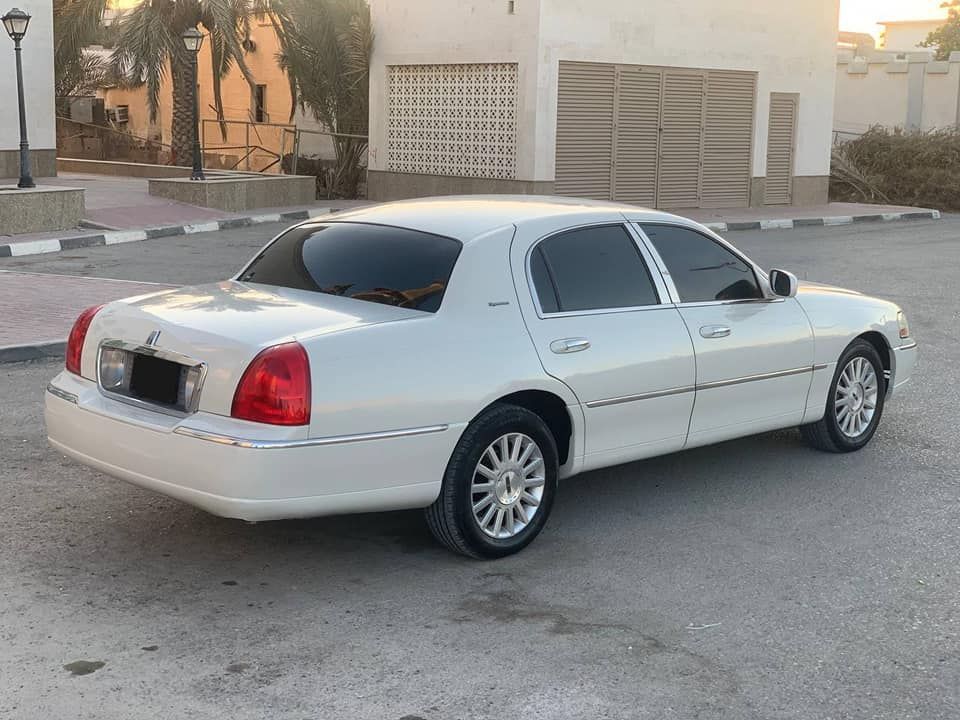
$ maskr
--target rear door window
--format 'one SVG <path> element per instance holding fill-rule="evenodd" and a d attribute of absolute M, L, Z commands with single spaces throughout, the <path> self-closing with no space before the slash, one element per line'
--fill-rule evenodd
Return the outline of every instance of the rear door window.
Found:
<path fill-rule="evenodd" d="M 547 313 L 629 308 L 659 304 L 659 298 L 645 263 L 636 244 L 625 228 L 619 224 L 584 228 L 561 233 L 545 239 L 534 248 L 530 258 L 531 277 L 542 311 Z"/>
<path fill-rule="evenodd" d="M 402 228 L 355 223 L 329 223 L 294 228 L 263 250 L 240 275 L 239 281 L 311 291 L 431 312 L 438 310 L 462 245 L 455 239 Z"/>

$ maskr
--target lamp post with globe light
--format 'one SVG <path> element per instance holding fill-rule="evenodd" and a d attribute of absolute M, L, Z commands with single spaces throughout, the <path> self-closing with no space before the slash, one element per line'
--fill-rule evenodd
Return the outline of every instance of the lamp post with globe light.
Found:
<path fill-rule="evenodd" d="M 6 31 L 14 43 L 16 62 L 16 73 L 18 93 L 20 133 L 20 175 L 18 187 L 23 189 L 34 188 L 35 184 L 32 177 L 26 120 L 23 85 L 21 51 L 21 42 L 26 33 L 31 16 L 27 13 L 17 8 L 13 8 L 0 18 Z"/>
<path fill-rule="evenodd" d="M 190 54 L 192 67 L 192 86 L 193 116 L 192 120 L 193 130 L 193 166 L 191 180 L 205 180 L 202 165 L 202 154 L 199 135 L 199 107 L 197 83 L 198 79 L 198 54 L 203 42 L 203 35 L 195 26 L 184 31 L 181 37 L 186 49 Z"/>

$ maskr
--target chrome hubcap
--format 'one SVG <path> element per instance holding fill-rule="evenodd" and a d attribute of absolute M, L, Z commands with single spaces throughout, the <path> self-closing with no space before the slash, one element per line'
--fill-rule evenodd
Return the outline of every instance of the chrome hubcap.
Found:
<path fill-rule="evenodd" d="M 865 357 L 855 357 L 847 364 L 838 380 L 835 396 L 835 410 L 837 423 L 842 433 L 852 439 L 858 438 L 870 428 L 877 406 L 879 386 L 877 375 L 872 365 Z"/>
<path fill-rule="evenodd" d="M 521 433 L 510 433 L 501 436 L 487 447 L 476 466 L 471 485 L 471 500 L 474 516 L 480 529 L 488 536 L 499 539 L 509 538 L 518 534 L 532 521 L 539 509 L 543 496 L 545 482 L 543 454 L 533 439 Z"/>

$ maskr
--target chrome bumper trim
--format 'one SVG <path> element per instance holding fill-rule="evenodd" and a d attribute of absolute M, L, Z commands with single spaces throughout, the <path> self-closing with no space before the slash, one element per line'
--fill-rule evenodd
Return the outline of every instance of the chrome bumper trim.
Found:
<path fill-rule="evenodd" d="M 229 446 L 250 449 L 281 449 L 345 444 L 386 439 L 415 436 L 446 431 L 449 425 L 429 426 L 388 431 L 297 440 L 261 440 L 237 437 L 181 426 L 173 430 L 176 434 Z"/>
<path fill-rule="evenodd" d="M 917 342 L 913 341 L 909 343 L 896 348 L 894 349 L 898 351 L 914 349 L 918 347 Z"/>
<path fill-rule="evenodd" d="M 75 394 L 62 389 L 56 386 L 52 382 L 47 384 L 46 391 L 55 396 L 61 399 L 69 402 L 73 404 L 78 404 L 78 395 Z"/>

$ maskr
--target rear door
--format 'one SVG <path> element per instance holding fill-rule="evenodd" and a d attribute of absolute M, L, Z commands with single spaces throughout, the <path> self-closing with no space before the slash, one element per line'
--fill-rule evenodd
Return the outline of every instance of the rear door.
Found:
<path fill-rule="evenodd" d="M 812 330 L 806 316 L 796 299 L 767 297 L 751 263 L 724 244 L 692 228 L 668 224 L 645 223 L 641 226 L 655 253 L 694 344 L 696 359 L 696 399 L 687 446 L 701 445 L 775 428 L 793 426 L 801 421 L 812 376 L 814 352 Z"/>
<path fill-rule="evenodd" d="M 651 263 L 652 259 L 630 226 L 616 223 L 581 226 L 540 236 L 515 238 L 511 261 L 529 331 L 546 372 L 567 384 L 581 401 L 586 423 L 584 470 L 681 449 L 685 441 L 693 403 L 695 372 L 692 343 L 680 314 L 669 301 L 665 283 Z"/>

